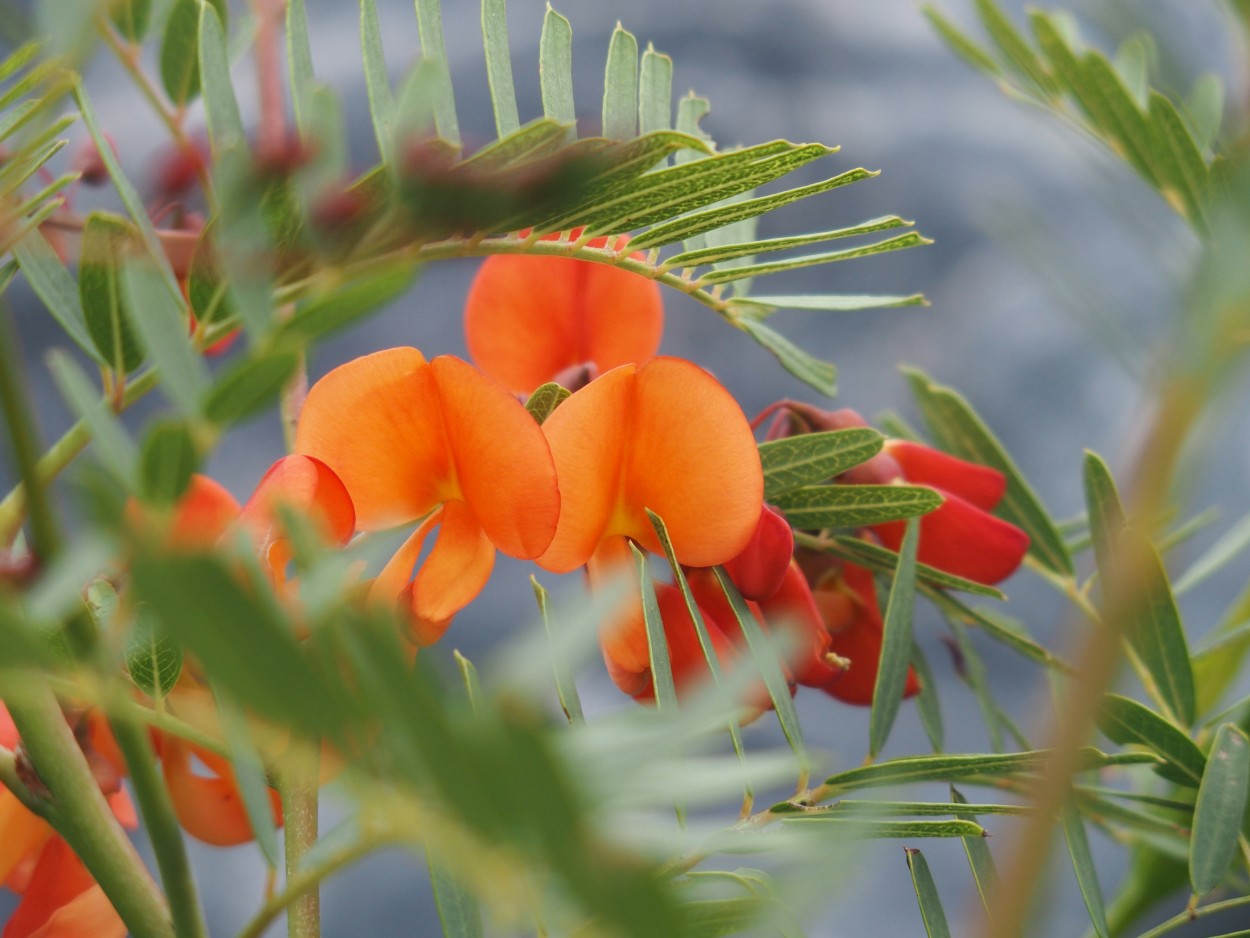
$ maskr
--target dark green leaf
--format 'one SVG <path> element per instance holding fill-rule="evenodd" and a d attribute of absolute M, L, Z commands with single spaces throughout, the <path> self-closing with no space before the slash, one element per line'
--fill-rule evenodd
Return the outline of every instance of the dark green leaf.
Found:
<path fill-rule="evenodd" d="M 919 516 L 932 511 L 942 504 L 943 498 L 936 490 L 921 486 L 889 485 L 815 485 L 792 490 L 776 497 L 772 502 L 784 512 L 793 527 L 800 529 L 816 529 L 842 527 L 860 527 Z"/>
<path fill-rule="evenodd" d="M 1098 716 L 1099 729 L 1110 739 L 1120 745 L 1139 745 L 1150 749 L 1165 759 L 1173 771 L 1161 772 L 1174 781 L 1196 788 L 1201 781 L 1206 764 L 1206 757 L 1192 739 L 1172 723 L 1136 701 L 1116 694 L 1108 694 L 1103 699 Z"/>
<path fill-rule="evenodd" d="M 1072 576 L 1074 569 L 1070 555 L 1053 522 L 1038 498 L 1002 446 L 964 398 L 951 389 L 938 385 L 924 373 L 916 369 L 903 369 L 925 421 L 941 448 L 963 459 L 993 468 L 1003 473 L 1007 481 L 1007 491 L 996 512 L 1021 528 L 1032 538 L 1029 553 L 1050 570 L 1064 576 Z"/>
<path fill-rule="evenodd" d="M 198 40 L 200 17 L 200 5 L 198 0 L 175 0 L 168 16 L 160 48 L 160 73 L 163 86 L 171 101 L 177 106 L 183 106 L 198 95 L 200 87 Z"/>
<path fill-rule="evenodd" d="M 1152 136 L 1147 121 L 1118 75 L 1106 58 L 1097 53 L 1085 53 L 1079 64 L 1083 90 L 1082 100 L 1090 111 L 1094 124 L 1116 143 L 1118 152 L 1148 181 L 1157 187 L 1162 183 L 1155 171 L 1152 159 Z"/>
<path fill-rule="evenodd" d="M 609 139 L 630 140 L 638 134 L 639 51 L 636 38 L 618 23 L 611 37 L 606 67 L 602 113 L 603 135 Z"/>
<path fill-rule="evenodd" d="M 899 555 L 899 563 L 891 586 L 884 616 L 884 626 L 880 656 L 872 699 L 869 752 L 874 759 L 884 747 L 902 701 L 910 662 L 916 575 L 915 571 L 916 551 L 919 538 L 919 522 L 914 519 L 908 522 Z"/>
<path fill-rule="evenodd" d="M 176 684 L 182 672 L 183 658 L 181 647 L 169 635 L 160 621 L 147 606 L 141 604 L 136 609 L 133 624 L 127 636 L 124 649 L 125 667 L 133 683 L 150 698 L 159 699 L 167 696 Z"/>
<path fill-rule="evenodd" d="M 905 853 L 926 934 L 930 938 L 950 938 L 950 932 L 938 892 L 927 864 L 920 850 L 905 847 Z"/>
<path fill-rule="evenodd" d="M 276 351 L 259 358 L 246 359 L 236 364 L 216 382 L 205 398 L 203 412 L 208 419 L 222 426 L 226 426 L 245 420 L 262 412 L 276 400 L 282 389 L 299 367 L 299 355 L 290 351 Z"/>
<path fill-rule="evenodd" d="M 538 423 L 542 424 L 571 393 L 568 389 L 554 382 L 548 382 L 535 390 L 529 397 L 525 404 L 526 409 Z"/>
<path fill-rule="evenodd" d="M 1191 839 L 1189 868 L 1191 884 L 1196 895 L 1203 896 L 1215 888 L 1224 878 L 1235 855 L 1245 813 L 1250 775 L 1250 741 L 1242 730 L 1227 722 L 1219 728 L 1211 748 L 1195 806 Z"/>
<path fill-rule="evenodd" d="M 1070 802 L 1064 806 L 1062 818 L 1065 837 L 1079 888 L 1096 935 L 1100 938 L 1108 938 L 1108 928 L 1104 903 L 1094 866 L 1082 817 L 1075 805 Z"/>
<path fill-rule="evenodd" d="M 804 486 L 826 481 L 869 459 L 881 450 L 883 443 L 881 434 L 870 428 L 849 428 L 840 430 L 804 434 L 766 442 L 758 446 L 764 473 L 766 502 Z"/>
<path fill-rule="evenodd" d="M 736 323 L 759 344 L 775 356 L 786 371 L 826 396 L 834 396 L 836 392 L 836 367 L 830 363 L 817 359 L 765 324 L 749 318 L 739 318 Z"/>
<path fill-rule="evenodd" d="M 504 138 L 518 129 L 520 124 L 514 88 L 506 14 L 506 0 L 482 0 L 481 21 L 486 57 L 488 80 L 495 119 L 497 137 Z"/>
<path fill-rule="evenodd" d="M 12 250 L 29 285 L 70 339 L 99 364 L 108 364 L 97 349 L 87 326 L 76 283 L 42 234 L 36 229 L 29 232 L 13 246 Z"/>
<path fill-rule="evenodd" d="M 140 458 L 140 492 L 147 501 L 156 504 L 172 506 L 185 492 L 200 461 L 198 448 L 187 426 L 181 422 L 162 420 L 152 426 L 145 439 Z"/>
<path fill-rule="evenodd" d="M 897 566 L 897 553 L 877 544 L 848 535 L 839 535 L 826 542 L 829 552 L 889 576 Z M 936 589 L 960 591 L 1002 600 L 1006 597 L 995 588 L 958 577 L 918 562 L 917 575 L 922 585 Z"/>
<path fill-rule="evenodd" d="M 998 877 L 993 858 L 985 839 L 965 838 L 963 844 L 982 905 L 988 914 L 990 897 L 997 887 Z M 952 803 L 961 807 L 968 805 L 967 799 L 958 790 L 951 786 L 950 790 Z M 981 810 L 975 812 L 968 818 L 974 820 L 976 813 L 987 813 Z"/>
<path fill-rule="evenodd" d="M 575 124 L 576 116 L 573 97 L 572 78 L 572 33 L 569 21 L 548 5 L 540 38 L 540 82 L 544 116 L 564 123 Z"/>
<path fill-rule="evenodd" d="M 145 38 L 150 19 L 152 0 L 122 0 L 111 5 L 110 15 L 119 32 L 132 43 L 139 43 Z"/>
<path fill-rule="evenodd" d="M 213 250 L 211 231 L 215 226 L 210 223 L 203 230 L 196 244 L 187 277 L 187 289 L 192 312 L 199 324 L 207 325 L 232 318 L 235 314 L 231 306 L 228 285 L 221 275 Z"/>
<path fill-rule="evenodd" d="M 85 323 L 100 356 L 120 376 L 137 369 L 143 363 L 143 352 L 134 335 L 121 289 L 120 279 L 122 263 L 135 251 L 135 230 L 126 220 L 106 213 L 93 212 L 87 219 L 83 232 L 78 288 Z"/>
<path fill-rule="evenodd" d="M 1106 464 L 1096 453 L 1086 451 L 1083 472 L 1084 488 L 1091 538 L 1099 570 L 1105 575 L 1111 569 L 1113 553 L 1125 526 L 1125 517 L 1114 480 Z"/>
<path fill-rule="evenodd" d="M 879 839 L 964 837 L 983 838 L 987 836 L 985 829 L 975 822 L 963 819 L 934 821 L 916 820 L 869 820 L 822 813 L 801 813 L 783 816 L 786 824 L 817 825 L 828 828 L 831 834 L 852 838 Z"/>

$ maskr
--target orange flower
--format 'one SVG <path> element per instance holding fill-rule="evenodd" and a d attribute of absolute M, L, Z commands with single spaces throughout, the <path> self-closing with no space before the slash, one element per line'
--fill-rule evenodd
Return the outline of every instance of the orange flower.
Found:
<path fill-rule="evenodd" d="M 762 506 L 763 480 L 758 451 L 749 426 L 738 404 L 710 374 L 686 360 L 662 357 L 641 366 L 625 365 L 606 373 L 569 397 L 543 424 L 560 483 L 563 506 L 555 536 L 537 563 L 554 572 L 569 572 L 591 561 L 604 543 L 629 538 L 656 554 L 662 548 L 646 513 L 648 508 L 664 519 L 679 563 L 695 566 L 711 566 L 731 560 L 745 548 L 756 530 Z M 607 550 L 618 559 L 628 556 L 617 546 Z"/>
<path fill-rule="evenodd" d="M 232 768 L 227 759 L 166 733 L 160 740 L 162 768 L 173 807 L 182 827 L 195 838 L 216 846 L 232 846 L 253 840 L 254 833 Z M 276 791 L 268 789 L 275 826 L 282 825 L 281 801 Z M 207 768 L 207 775 L 194 771 L 191 762 L 192 755 Z"/>
<path fill-rule="evenodd" d="M 429 644 L 441 637 L 454 615 L 479 593 L 491 573 L 496 549 L 523 559 L 535 559 L 549 547 L 560 516 L 561 498 L 550 451 L 539 425 L 507 391 L 461 360 L 445 355 L 428 362 L 416 348 L 395 348 L 359 358 L 330 372 L 309 391 L 297 433 L 297 450 L 323 461 L 341 478 L 354 504 L 360 530 L 376 530 L 420 519 L 420 525 L 375 581 L 370 595 L 390 602 L 401 596 L 410 607 L 417 644 Z M 412 573 L 426 538 L 437 527 L 439 536 L 414 580 Z"/>
<path fill-rule="evenodd" d="M 466 302 L 465 325 L 469 353 L 480 368 L 515 393 L 527 394 L 572 366 L 592 364 L 600 373 L 624 364 L 645 362 L 657 353 L 663 328 L 663 312 L 658 284 L 640 275 L 602 264 L 561 257 L 509 255 L 487 257 L 475 277 Z M 590 247 L 605 247 L 608 237 L 590 240 Z M 622 249 L 629 239 L 620 235 L 615 245 Z"/>

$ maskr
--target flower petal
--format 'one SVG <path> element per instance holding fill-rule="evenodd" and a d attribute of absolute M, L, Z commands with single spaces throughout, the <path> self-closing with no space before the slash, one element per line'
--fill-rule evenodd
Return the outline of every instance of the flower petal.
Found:
<path fill-rule="evenodd" d="M 485 259 L 471 286 L 465 309 L 465 331 L 470 354 L 480 368 L 517 394 L 527 394 L 569 366 L 592 362 L 602 371 L 650 359 L 658 349 L 663 328 L 663 310 L 658 284 L 642 276 L 603 264 L 560 257 L 498 255 Z M 591 246 L 601 247 L 607 238 L 589 241 Z"/>
<path fill-rule="evenodd" d="M 781 586 L 791 564 L 794 547 L 793 531 L 782 514 L 766 504 L 761 512 L 756 529 L 744 550 L 723 565 L 725 570 L 746 599 L 760 601 L 772 596 Z"/>
<path fill-rule="evenodd" d="M 176 546 L 188 548 L 204 548 L 213 546 L 237 518 L 240 512 L 240 506 L 233 496 L 221 485 L 209 477 L 197 474 L 192 476 L 189 486 L 176 505 L 170 529 L 170 539 Z"/>
<path fill-rule="evenodd" d="M 989 585 L 997 583 L 1014 573 L 1021 563 L 1031 543 L 1028 535 L 1019 528 L 975 506 L 954 494 L 942 491 L 945 501 L 937 509 L 922 517 L 917 557 L 920 562 L 959 576 Z M 900 548 L 905 530 L 905 522 L 892 522 L 873 526 L 884 545 L 896 551 Z"/>
<path fill-rule="evenodd" d="M 79 858 L 60 836 L 49 838 L 39 855 L 29 880 L 23 892 L 23 898 L 5 925 L 4 938 L 27 938 L 38 933 L 57 910 L 71 902 L 74 898 L 95 885 L 94 881 Z M 65 932 L 83 938 L 94 935 L 93 931 Z"/>
<path fill-rule="evenodd" d="M 231 846 L 251 841 L 254 836 L 233 772 L 225 760 L 167 734 L 162 741 L 162 768 L 174 809 L 184 829 L 193 836 L 207 843 L 218 846 Z M 201 776 L 192 771 L 191 754 L 196 755 L 213 774 L 209 776 Z M 276 824 L 281 824 L 281 805 L 277 793 L 270 790 L 270 798 Z"/>
<path fill-rule="evenodd" d="M 963 460 L 929 446 L 905 440 L 888 439 L 883 448 L 899 464 L 907 481 L 914 484 L 933 486 L 958 496 L 975 506 L 990 511 L 1001 501 L 1006 489 L 1006 477 L 996 469 Z"/>
<path fill-rule="evenodd" d="M 821 686 L 836 678 L 837 673 L 825 658 L 830 648 L 830 638 L 806 578 L 797 563 L 792 560 L 786 569 L 779 586 L 768 598 L 760 601 L 759 606 L 771 629 L 787 630 L 796 644 L 790 667 L 796 682 L 806 686 Z"/>
<path fill-rule="evenodd" d="M 274 527 L 280 524 L 278 505 L 284 505 L 307 514 L 331 543 L 338 545 L 347 543 L 355 529 L 355 515 L 351 498 L 338 476 L 322 460 L 298 454 L 284 457 L 275 462 L 262 478 L 252 496 L 242 510 L 241 517 L 260 537 L 263 542 L 272 539 Z"/>
<path fill-rule="evenodd" d="M 354 504 L 357 523 L 362 530 L 377 530 L 421 517 L 454 493 L 454 473 L 433 378 L 424 356 L 414 348 L 393 348 L 355 359 L 330 372 L 312 387 L 302 410 L 296 441 L 296 451 L 323 461 L 342 480 Z"/>
<path fill-rule="evenodd" d="M 444 418 L 445 430 L 458 482 L 458 491 L 493 543 L 508 555 L 531 560 L 547 549 L 555 532 L 560 513 L 560 497 L 556 473 L 547 440 L 538 424 L 517 400 L 471 365 L 453 356 L 438 356 L 430 366 Z"/>
<path fill-rule="evenodd" d="M 23 860 L 38 852 L 54 833 L 50 825 L 25 807 L 12 793 L 6 790 L 0 790 L 0 867 L 0 883 L 4 883 Z"/>
<path fill-rule="evenodd" d="M 125 938 L 129 931 L 99 885 L 93 885 L 53 912 L 42 926 L 30 933 L 30 938 Z M 6 929 L 5 938 L 13 938 Z"/>

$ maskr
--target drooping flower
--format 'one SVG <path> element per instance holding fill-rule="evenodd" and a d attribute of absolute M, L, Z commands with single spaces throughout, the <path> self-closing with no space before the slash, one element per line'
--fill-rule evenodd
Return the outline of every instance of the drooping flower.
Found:
<path fill-rule="evenodd" d="M 359 358 L 330 372 L 310 390 L 301 416 L 296 450 L 325 462 L 343 482 L 355 506 L 357 527 L 369 531 L 420 520 L 418 527 L 375 581 L 371 594 L 391 603 L 402 596 L 411 614 L 416 643 L 429 645 L 443 635 L 453 616 L 479 593 L 492 571 L 496 548 L 521 559 L 534 559 L 548 549 L 560 518 L 561 495 L 551 454 L 542 430 L 511 394 L 466 363 L 448 355 L 427 361 L 416 348 L 395 348 Z M 426 538 L 437 529 L 437 540 L 414 579 L 413 571 Z"/>
<path fill-rule="evenodd" d="M 571 367 L 590 364 L 601 373 L 625 364 L 642 364 L 656 355 L 663 328 L 663 310 L 658 284 L 640 275 L 604 264 L 564 257 L 509 255 L 487 257 L 475 277 L 466 302 L 465 319 L 466 336 L 471 357 L 480 368 L 516 394 L 527 394 Z M 590 240 L 590 247 L 605 247 L 608 237 Z M 620 235 L 613 246 L 623 249 L 628 237 Z"/>

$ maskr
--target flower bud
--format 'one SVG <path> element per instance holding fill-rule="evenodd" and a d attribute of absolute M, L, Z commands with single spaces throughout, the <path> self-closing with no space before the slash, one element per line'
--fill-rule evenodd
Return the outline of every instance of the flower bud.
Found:
<path fill-rule="evenodd" d="M 773 595 L 780 587 L 790 565 L 794 550 L 793 532 L 789 524 L 777 509 L 764 504 L 754 533 L 746 548 L 723 566 L 744 597 L 750 600 L 762 601 Z"/>

